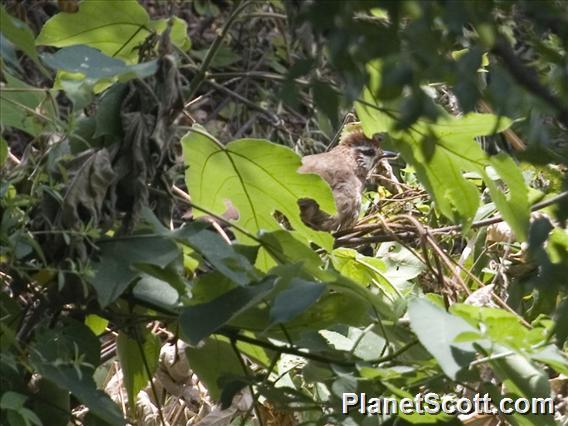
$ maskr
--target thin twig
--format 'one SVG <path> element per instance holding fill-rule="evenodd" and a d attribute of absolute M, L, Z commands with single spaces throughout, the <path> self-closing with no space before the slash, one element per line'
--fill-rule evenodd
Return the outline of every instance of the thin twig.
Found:
<path fill-rule="evenodd" d="M 278 346 L 272 343 L 254 338 L 225 329 L 217 332 L 216 333 L 235 340 L 251 344 L 278 352 L 303 357 L 314 361 L 350 367 L 354 367 L 357 362 L 329 358 L 325 356 L 302 351 L 298 348 L 287 345 Z M 419 342 L 415 339 L 390 354 L 374 360 L 370 360 L 371 363 L 376 364 L 391 361 Z"/>
<path fill-rule="evenodd" d="M 188 91 L 187 99 L 191 100 L 195 95 L 201 84 L 205 78 L 210 65 L 220 47 L 222 42 L 238 16 L 244 9 L 255 2 L 246 2 L 241 5 L 237 1 L 237 5 L 227 20 L 222 29 L 208 50 L 204 59 L 196 73 L 191 81 Z"/>
<path fill-rule="evenodd" d="M 342 236 L 336 240 L 336 246 L 355 246 L 372 243 L 394 241 L 397 239 L 407 239 L 416 237 L 416 232 L 412 230 L 404 230 L 406 231 L 397 232 L 393 234 L 389 234 L 375 235 L 367 237 L 350 238 Z M 529 209 L 533 212 L 550 206 L 568 197 L 568 190 L 535 204 Z M 471 230 L 502 222 L 506 219 L 499 215 L 494 217 L 473 222 L 470 226 Z M 463 229 L 463 225 L 453 225 L 444 227 L 427 229 L 430 234 L 447 234 L 453 232 L 458 232 Z M 384 228 L 382 224 L 367 224 L 364 229 L 370 231 Z M 352 230 L 345 230 L 344 233 L 350 233 L 361 230 L 360 228 Z"/>
<path fill-rule="evenodd" d="M 280 118 L 275 114 L 267 110 L 261 106 L 259 104 L 248 99 L 236 92 L 210 79 L 207 79 L 203 81 L 216 89 L 223 92 L 249 107 L 249 108 L 260 112 L 268 118 L 270 119 L 271 123 L 278 126 L 282 124 Z"/>

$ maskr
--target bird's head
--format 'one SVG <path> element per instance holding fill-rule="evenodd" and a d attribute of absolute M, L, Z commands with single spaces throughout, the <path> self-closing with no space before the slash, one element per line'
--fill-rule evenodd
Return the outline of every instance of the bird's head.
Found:
<path fill-rule="evenodd" d="M 364 133 L 359 122 L 346 124 L 342 132 L 339 145 L 348 148 L 352 154 L 362 174 L 367 175 L 376 165 L 380 159 L 393 156 L 393 154 L 387 151 L 384 151 L 381 147 L 386 136 L 385 133 L 375 133 L 372 138 L 368 138 Z"/>

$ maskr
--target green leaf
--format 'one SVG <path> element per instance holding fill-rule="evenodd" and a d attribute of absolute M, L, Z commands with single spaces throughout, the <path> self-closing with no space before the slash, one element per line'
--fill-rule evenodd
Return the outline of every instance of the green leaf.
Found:
<path fill-rule="evenodd" d="M 563 346 L 568 338 L 568 298 L 564 297 L 558 304 L 555 311 L 554 316 L 555 323 L 554 328 L 554 333 L 557 339 L 560 346 Z"/>
<path fill-rule="evenodd" d="M 122 137 L 123 133 L 122 125 L 122 121 L 120 117 L 121 106 L 128 89 L 128 84 L 114 84 L 98 98 L 97 105 L 97 113 L 95 117 L 96 129 L 93 136 L 95 138 L 107 135 L 117 137 Z"/>
<path fill-rule="evenodd" d="M 15 392 L 9 391 L 5 391 L 0 399 L 0 406 L 3 410 L 7 410 L 15 412 L 10 414 L 16 414 L 20 416 L 24 425 L 36 425 L 41 426 L 42 422 L 34 412 L 24 406 L 25 401 L 28 400 L 26 396 Z"/>
<path fill-rule="evenodd" d="M 270 311 L 270 317 L 276 323 L 281 323 L 286 322 L 302 313 L 318 300 L 326 288 L 324 284 L 315 283 L 297 278 L 294 278 L 286 283 L 286 288 L 277 294 L 272 304 Z"/>
<path fill-rule="evenodd" d="M 170 279 L 161 279 L 154 276 L 143 274 L 134 287 L 132 291 L 133 295 L 139 300 L 145 301 L 155 306 L 159 306 L 168 309 L 178 307 L 180 294 L 185 294 L 185 292 L 181 293 L 176 290 L 176 286 L 171 283 L 182 279 L 178 276 Z M 159 271 L 162 269 L 149 264 L 156 270 Z"/>
<path fill-rule="evenodd" d="M 37 91 L 37 89 L 4 72 L 3 74 L 6 81 L 6 89 L 14 88 L 18 90 L 14 91 L 2 90 L 0 94 L 0 124 L 3 126 L 13 127 L 25 131 L 33 136 L 37 136 L 51 126 L 50 120 L 53 110 L 47 92 Z M 40 111 L 46 118 L 46 120 L 34 112 Z"/>
<path fill-rule="evenodd" d="M 34 36 L 30 28 L 24 23 L 18 19 L 8 14 L 4 6 L 0 4 L 0 28 L 3 36 L 16 46 L 17 48 L 21 50 L 38 64 L 41 66 L 34 42 Z"/>
<path fill-rule="evenodd" d="M 468 367 L 475 357 L 475 350 L 471 342 L 456 342 L 455 338 L 464 333 L 475 333 L 479 331 L 464 320 L 447 312 L 424 298 L 416 298 L 409 302 L 408 311 L 411 327 L 417 336 L 420 342 L 436 359 L 441 368 L 448 377 L 455 380 L 462 371 Z"/>
<path fill-rule="evenodd" d="M 335 326 L 339 323 L 355 326 L 361 326 L 368 325 L 370 316 L 369 312 L 370 304 L 356 296 L 348 293 L 342 294 L 326 292 L 317 302 L 285 324 L 285 331 L 290 336 L 303 336 L 307 330 L 318 330 Z M 245 329 L 255 332 L 264 332 L 273 324 L 269 317 L 268 308 L 257 307 L 238 316 L 231 322 L 231 326 Z M 281 339 L 287 339 L 280 328 L 273 328 L 270 335 Z"/>
<path fill-rule="evenodd" d="M 267 262 L 264 266 L 268 269 L 271 266 L 289 263 L 301 263 L 305 269 L 314 276 L 318 276 L 321 272 L 322 261 L 316 252 L 305 244 L 294 237 L 294 233 L 281 230 L 270 232 L 262 232 L 259 236 L 264 248 L 273 260 L 272 264 Z"/>
<path fill-rule="evenodd" d="M 36 331 L 36 339 L 30 350 L 30 363 L 43 378 L 55 384 L 61 389 L 69 391 L 79 401 L 87 406 L 94 415 L 112 425 L 121 425 L 125 423 L 119 408 L 104 392 L 98 390 L 92 376 L 95 366 L 99 364 L 100 352 L 100 344 L 97 338 L 85 325 L 67 318 L 59 328 Z"/>
<path fill-rule="evenodd" d="M 216 331 L 229 321 L 240 313 L 257 304 L 274 288 L 274 279 L 269 279 L 261 283 L 244 287 L 240 287 L 233 289 L 213 300 L 209 302 L 184 308 L 180 316 L 180 322 L 182 334 L 190 344 L 196 345 L 203 339 Z"/>
<path fill-rule="evenodd" d="M 560 350 L 559 348 L 554 345 L 547 345 L 542 349 L 530 354 L 530 358 L 535 361 L 541 362 L 547 364 L 559 373 L 566 375 L 568 375 L 568 355 Z"/>
<path fill-rule="evenodd" d="M 186 21 L 177 17 L 173 17 L 173 23 L 170 34 L 170 39 L 173 44 L 178 47 L 185 52 L 190 51 L 192 43 L 187 33 L 187 25 Z M 155 20 L 150 23 L 151 28 L 158 33 L 162 33 L 167 27 L 169 19 L 162 19 L 158 20 Z"/>
<path fill-rule="evenodd" d="M 536 397 L 544 398 L 550 396 L 550 388 L 548 382 L 548 374 L 542 369 L 538 368 L 534 365 L 525 357 L 519 354 L 511 354 L 511 355 L 499 358 L 491 359 L 491 357 L 489 362 L 498 378 L 502 381 L 509 391 L 521 396 L 529 398 Z M 493 356 L 508 352 L 508 349 L 495 349 L 492 354 Z"/>
<path fill-rule="evenodd" d="M 71 398 L 69 392 L 60 388 L 54 383 L 48 380 L 41 378 L 37 383 L 38 392 L 35 393 L 30 405 L 33 410 L 37 414 L 44 425 L 65 426 L 69 425 L 69 416 L 68 414 L 71 410 Z"/>
<path fill-rule="evenodd" d="M 191 293 L 191 304 L 196 305 L 209 302 L 237 287 L 235 283 L 222 274 L 215 270 L 201 275 L 192 282 Z"/>
<path fill-rule="evenodd" d="M 137 263 L 146 263 L 164 268 L 180 255 L 179 249 L 173 241 L 164 238 L 153 236 L 136 235 L 128 238 L 105 240 L 99 242 L 101 250 L 101 260 L 94 265 L 95 275 L 87 279 L 95 289 L 99 303 L 104 307 L 116 300 L 140 273 L 132 267 Z"/>
<path fill-rule="evenodd" d="M 299 214 L 298 199 L 307 197 L 316 200 L 323 210 L 332 214 L 336 211 L 330 187 L 318 176 L 311 174 L 298 174 L 297 170 L 301 164 L 300 158 L 288 148 L 257 139 L 243 139 L 234 141 L 224 146 L 200 131 L 191 131 L 182 138 L 182 145 L 185 164 L 189 167 L 186 173 L 186 181 L 194 203 L 215 213 L 222 214 L 226 208 L 225 200 L 230 200 L 239 213 L 238 224 L 253 234 L 257 234 L 260 230 L 269 231 L 281 229 L 273 214 L 277 211 L 286 216 L 297 235 L 315 243 L 328 251 L 332 246 L 332 237 L 327 233 L 315 231 L 302 223 Z M 250 243 L 250 239 L 237 232 L 237 236 L 242 241 Z M 258 262 L 262 266 L 265 260 L 260 252 Z M 204 214 L 195 209 L 196 217 Z"/>
<path fill-rule="evenodd" d="M 356 108 L 367 136 L 379 132 L 389 132 L 392 139 L 394 148 L 401 152 L 404 159 L 413 166 L 418 177 L 435 200 L 437 209 L 445 216 L 453 221 L 469 226 L 479 206 L 480 200 L 479 191 L 475 185 L 464 177 L 464 172 L 472 172 L 481 176 L 490 189 L 492 197 L 503 216 L 511 226 L 521 241 L 526 239 L 529 218 L 528 191 L 518 167 L 510 158 L 503 154 L 489 158 L 473 138 L 500 132 L 508 128 L 512 123 L 511 119 L 490 114 L 481 114 L 471 113 L 458 118 L 443 114 L 435 124 L 421 119 L 410 128 L 403 131 L 395 130 L 399 118 L 398 107 L 389 109 L 377 96 L 382 83 L 381 78 L 382 62 L 376 61 L 367 66 L 371 80 L 362 93 L 362 100 L 356 103 Z M 491 180 L 487 172 L 488 166 L 496 171 L 503 182 L 508 186 L 509 196 L 505 197 L 502 190 Z"/>
<path fill-rule="evenodd" d="M 136 47 L 143 42 L 149 33 L 150 19 L 145 9 L 135 0 L 109 0 L 102 2 L 95 0 L 83 0 L 79 5 L 79 10 L 72 14 L 61 12 L 49 19 L 44 25 L 36 40 L 36 45 L 45 45 L 61 47 L 83 44 L 97 49 L 109 56 L 122 58 L 131 63 L 136 61 L 137 54 Z"/>
<path fill-rule="evenodd" d="M 502 130 L 496 117 L 488 114 L 470 114 L 458 119 L 449 117 L 441 119 L 436 124 L 430 125 L 417 124 L 419 131 L 411 130 L 398 140 L 396 146 L 405 158 L 415 167 L 417 175 L 435 199 L 437 208 L 447 217 L 456 222 L 468 225 L 473 219 L 479 205 L 480 195 L 475 185 L 463 177 L 463 172 L 472 171 L 483 174 L 484 166 L 488 164 L 487 157 L 478 144 L 474 141 L 474 137 L 491 133 L 495 131 Z M 425 154 L 423 147 L 431 139 L 435 145 L 431 154 Z M 504 128 L 508 127 L 511 120 L 507 120 Z M 423 137 L 420 133 L 428 136 Z"/>
<path fill-rule="evenodd" d="M 0 166 L 3 166 L 7 159 L 8 155 L 8 149 L 9 151 L 8 145 L 4 138 L 0 136 Z"/>
<path fill-rule="evenodd" d="M 216 270 L 235 282 L 240 285 L 245 285 L 260 278 L 260 274 L 255 270 L 253 266 L 245 256 L 236 251 L 234 247 L 228 244 L 222 239 L 218 233 L 203 229 L 206 225 L 202 223 L 196 223 L 185 226 L 171 235 L 182 243 L 188 245 L 202 255 Z"/>
<path fill-rule="evenodd" d="M 375 133 L 388 132 L 395 126 L 395 115 L 396 109 L 385 103 L 376 96 L 380 89 L 382 84 L 382 61 L 376 60 L 370 62 L 367 66 L 369 77 L 369 81 L 362 94 L 361 101 L 355 102 L 355 108 L 362 125 L 365 134 L 370 135 Z"/>
<path fill-rule="evenodd" d="M 221 393 L 223 377 L 227 377 L 242 376 L 244 373 L 240 362 L 236 353 L 227 340 L 221 337 L 212 337 L 205 340 L 203 344 L 196 348 L 190 347 L 186 347 L 186 355 L 190 366 L 195 373 L 199 378 L 205 384 L 210 395 L 213 400 L 219 400 Z"/>
<path fill-rule="evenodd" d="M 70 79 L 59 79 L 58 83 L 65 92 L 67 96 L 72 102 L 74 111 L 80 111 L 86 107 L 93 99 L 93 91 L 91 86 L 86 81 L 82 79 L 78 80 Z"/>
<path fill-rule="evenodd" d="M 375 256 L 384 262 L 386 270 L 383 274 L 387 280 L 399 289 L 410 280 L 418 276 L 426 267 L 423 262 L 419 259 L 408 249 L 399 243 L 395 242 L 387 242 L 381 244 L 377 251 Z"/>
<path fill-rule="evenodd" d="M 487 175 L 484 180 L 490 191 L 491 197 L 503 217 L 511 227 L 517 239 L 521 241 L 527 241 L 530 213 L 530 208 L 528 198 L 528 188 L 524 180 L 520 170 L 512 159 L 504 153 L 499 153 L 498 155 L 490 157 L 490 164 L 497 173 L 504 184 L 506 184 L 509 191 L 508 197 Z"/>
<path fill-rule="evenodd" d="M 38 373 L 52 382 L 57 384 L 60 388 L 68 390 L 80 401 L 86 405 L 94 414 L 112 425 L 124 425 L 125 423 L 119 408 L 110 398 L 107 394 L 97 389 L 93 378 L 84 372 L 71 366 L 62 366 L 56 367 L 53 362 L 43 363 L 32 355 L 32 362 Z"/>
<path fill-rule="evenodd" d="M 356 299 L 377 311 L 382 318 L 392 318 L 400 316 L 394 314 L 392 309 L 384 300 L 384 296 L 374 294 L 367 288 L 359 285 L 332 269 L 324 269 L 320 257 L 306 245 L 295 238 L 293 233 L 282 230 L 268 233 L 261 233 L 260 238 L 267 252 L 281 265 L 270 269 L 269 273 L 289 278 L 291 269 L 294 276 L 300 276 L 307 279 L 314 279 L 325 283 L 331 289 L 342 294 L 352 300 Z M 361 317 L 357 311 L 356 316 Z"/>
<path fill-rule="evenodd" d="M 117 351 L 124 378 L 124 382 L 128 395 L 129 405 L 133 413 L 136 409 L 136 398 L 138 394 L 150 381 L 158 365 L 158 361 L 160 352 L 160 342 L 159 338 L 148 331 L 138 328 L 134 336 L 130 336 L 124 332 L 120 332 L 117 338 Z"/>
<path fill-rule="evenodd" d="M 22 73 L 23 71 L 17 54 L 15 45 L 8 40 L 4 35 L 4 34 L 0 32 L 0 56 L 2 60 L 8 69 L 10 68 L 19 72 Z"/>
<path fill-rule="evenodd" d="M 68 72 L 83 74 L 90 84 L 94 84 L 100 80 L 118 77 L 123 77 L 123 81 L 132 78 L 138 78 L 142 79 L 154 74 L 158 70 L 157 60 L 133 65 L 128 65 L 122 60 L 111 57 L 92 47 L 85 45 L 76 45 L 63 48 L 52 54 L 48 53 L 42 55 L 44 62 L 55 70 L 64 70 Z"/>
<path fill-rule="evenodd" d="M 475 306 L 468 304 L 455 304 L 450 308 L 450 312 L 463 318 L 470 324 L 483 330 L 486 337 L 490 338 L 493 342 L 498 343 L 517 350 L 521 350 L 536 343 L 530 340 L 529 330 L 522 324 L 517 316 L 502 309 L 481 307 Z"/>
<path fill-rule="evenodd" d="M 26 396 L 15 392 L 8 391 L 3 393 L 0 399 L 0 408 L 7 410 L 12 410 L 17 411 L 23 407 L 25 402 L 27 398 Z"/>
<path fill-rule="evenodd" d="M 94 334 L 98 336 L 102 334 L 105 330 L 108 324 L 108 320 L 97 315 L 93 314 L 90 314 L 85 317 L 85 324 Z"/>
<path fill-rule="evenodd" d="M 362 255 L 355 250 L 347 248 L 339 248 L 332 251 L 331 259 L 334 267 L 344 276 L 352 280 L 363 287 L 367 287 L 373 285 L 379 288 L 387 298 L 394 302 L 400 302 L 401 294 L 397 288 L 393 286 L 385 276 L 386 266 L 382 260 L 377 258 Z"/>

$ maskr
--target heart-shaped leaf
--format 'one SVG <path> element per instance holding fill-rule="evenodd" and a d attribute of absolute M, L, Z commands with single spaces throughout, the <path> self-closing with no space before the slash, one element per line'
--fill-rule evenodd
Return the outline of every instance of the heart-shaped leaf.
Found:
<path fill-rule="evenodd" d="M 47 45 L 61 47 L 83 44 L 96 48 L 109 56 L 122 58 L 132 61 L 136 60 L 137 52 L 133 49 L 145 40 L 149 33 L 150 19 L 145 9 L 136 0 L 110 0 L 103 2 L 95 0 L 85 0 L 79 4 L 79 10 L 75 13 L 60 13 L 54 16 L 46 22 L 36 40 L 36 45 Z"/>
<path fill-rule="evenodd" d="M 300 158 L 289 148 L 258 139 L 244 139 L 236 140 L 224 146 L 203 131 L 197 129 L 185 135 L 182 140 L 182 145 L 185 162 L 189 167 L 186 173 L 186 181 L 192 200 L 196 206 L 205 208 L 217 214 L 222 214 L 226 209 L 226 200 L 230 201 L 239 212 L 238 225 L 253 234 L 257 234 L 260 230 L 269 231 L 281 229 L 280 225 L 274 217 L 275 211 L 285 215 L 297 235 L 326 249 L 331 249 L 333 240 L 330 234 L 316 231 L 304 225 L 300 218 L 297 200 L 301 198 L 310 198 L 317 201 L 321 209 L 331 214 L 335 213 L 335 204 L 329 186 L 317 175 L 296 173 L 301 164 Z M 245 235 L 237 233 L 239 239 L 244 242 L 251 242 Z M 195 209 L 195 217 L 205 214 Z M 259 258 L 267 259 L 260 253 Z"/>

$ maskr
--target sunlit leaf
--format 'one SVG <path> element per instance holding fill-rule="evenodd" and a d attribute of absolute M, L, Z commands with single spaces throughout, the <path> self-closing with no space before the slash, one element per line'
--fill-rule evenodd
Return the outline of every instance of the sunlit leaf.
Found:
<path fill-rule="evenodd" d="M 471 223 L 480 203 L 480 192 L 474 184 L 464 177 L 464 172 L 475 172 L 481 176 L 490 189 L 492 197 L 503 216 L 515 231 L 518 239 L 525 240 L 527 234 L 529 214 L 527 189 L 520 172 L 511 159 L 503 154 L 496 157 L 489 157 L 473 138 L 500 132 L 509 127 L 512 122 L 509 118 L 486 114 L 471 113 L 462 117 L 442 116 L 434 123 L 420 120 L 404 132 L 396 130 L 396 119 L 399 114 L 395 111 L 385 111 L 385 105 L 376 96 L 381 84 L 380 72 L 382 67 L 380 61 L 367 66 L 372 78 L 363 92 L 362 101 L 357 103 L 356 107 L 366 134 L 372 135 L 377 132 L 389 132 L 393 141 L 393 145 L 415 169 L 418 177 L 432 195 L 440 212 L 453 221 L 467 226 Z M 508 196 L 492 181 L 487 172 L 487 167 L 493 167 L 510 192 Z"/>
<path fill-rule="evenodd" d="M 96 48 L 109 56 L 122 58 L 134 63 L 137 56 L 135 49 L 149 34 L 150 19 L 145 9 L 135 0 L 110 0 L 103 2 L 95 0 L 85 0 L 80 3 L 78 12 L 72 14 L 63 12 L 54 16 L 46 22 L 36 40 L 36 44 L 63 47 L 75 45 L 86 45 Z"/>
<path fill-rule="evenodd" d="M 257 234 L 260 230 L 267 231 L 282 229 L 273 215 L 277 211 L 285 216 L 298 235 L 327 249 L 331 249 L 332 239 L 328 233 L 319 232 L 305 226 L 299 216 L 298 198 L 308 197 L 317 201 L 321 209 L 330 213 L 335 213 L 335 207 L 330 188 L 319 176 L 310 174 L 300 174 L 296 172 L 301 163 L 299 157 L 288 148 L 258 139 L 245 139 L 237 140 L 223 146 L 201 132 L 192 131 L 184 136 L 182 143 L 185 162 L 189 167 L 186 173 L 186 181 L 194 204 L 221 215 L 226 209 L 226 201 L 230 201 L 239 212 L 238 224 L 253 234 Z M 249 243 L 250 239 L 237 232 L 238 238 Z M 195 217 L 204 215 L 195 208 Z M 259 264 L 265 263 L 261 253 L 259 257 Z"/>
<path fill-rule="evenodd" d="M 157 368 L 160 351 L 160 341 L 158 337 L 145 330 L 137 329 L 136 335 L 131 336 L 123 332 L 119 333 L 117 339 L 117 351 L 124 378 L 124 382 L 128 395 L 129 403 L 133 413 L 136 406 L 136 398 L 138 394 L 149 382 Z"/>
<path fill-rule="evenodd" d="M 226 339 L 219 337 L 212 337 L 205 340 L 203 345 L 195 348 L 191 347 L 186 347 L 186 355 L 192 369 L 199 378 L 206 385 L 211 398 L 218 400 L 221 395 L 221 391 L 223 387 L 222 379 L 225 378 L 244 375 L 242 367 L 237 355 L 231 345 Z"/>

